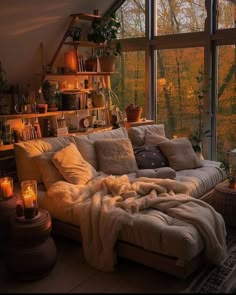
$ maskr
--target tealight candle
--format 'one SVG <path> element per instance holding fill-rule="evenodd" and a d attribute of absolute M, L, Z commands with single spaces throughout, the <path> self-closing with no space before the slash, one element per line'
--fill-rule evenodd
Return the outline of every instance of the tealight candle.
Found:
<path fill-rule="evenodd" d="M 10 177 L 5 177 L 1 179 L 0 180 L 0 193 L 1 197 L 6 198 L 8 198 L 12 196 L 13 194 L 13 179 Z"/>

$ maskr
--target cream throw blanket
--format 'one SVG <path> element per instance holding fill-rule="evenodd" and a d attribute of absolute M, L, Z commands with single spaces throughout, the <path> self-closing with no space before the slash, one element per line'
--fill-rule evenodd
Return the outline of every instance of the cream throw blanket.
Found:
<path fill-rule="evenodd" d="M 116 257 L 115 246 L 120 230 L 127 224 L 132 225 L 134 215 L 139 213 L 142 209 L 154 208 L 165 213 L 170 216 L 183 220 L 194 225 L 205 242 L 205 251 L 207 259 L 211 262 L 217 264 L 221 262 L 225 255 L 226 248 L 225 241 L 226 233 L 225 224 L 221 215 L 216 212 L 211 206 L 204 202 L 189 196 L 187 188 L 185 185 L 175 180 L 165 179 L 153 179 L 142 177 L 130 181 L 126 175 L 116 177 L 114 176 L 101 176 L 96 178 L 85 186 L 74 185 L 63 181 L 58 181 L 51 186 L 48 191 L 48 196 L 52 198 L 60 199 L 60 204 L 57 210 L 61 210 L 64 205 L 69 204 L 72 211 L 72 218 L 75 224 L 79 224 L 81 228 L 83 249 L 86 260 L 89 264 L 98 269 L 105 271 L 112 271 L 116 263 Z"/>

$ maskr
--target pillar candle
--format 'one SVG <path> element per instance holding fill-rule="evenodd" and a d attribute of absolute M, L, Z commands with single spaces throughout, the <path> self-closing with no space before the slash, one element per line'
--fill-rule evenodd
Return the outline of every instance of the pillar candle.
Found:
<path fill-rule="evenodd" d="M 6 197 L 11 197 L 13 192 L 12 193 L 12 188 L 11 181 L 7 179 L 5 181 L 4 179 L 1 183 L 1 196 L 5 197 L 8 198 Z"/>

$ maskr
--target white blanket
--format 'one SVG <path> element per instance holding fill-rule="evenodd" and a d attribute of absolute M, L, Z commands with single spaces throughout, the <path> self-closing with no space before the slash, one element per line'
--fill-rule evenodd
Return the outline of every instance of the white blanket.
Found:
<path fill-rule="evenodd" d="M 48 196 L 52 198 L 60 198 L 61 204 L 69 202 L 72 206 L 74 219 L 76 224 L 79 224 L 81 228 L 83 249 L 85 257 L 89 264 L 98 269 L 105 271 L 112 271 L 116 263 L 116 257 L 115 246 L 120 230 L 127 224 L 132 225 L 134 215 L 139 213 L 142 209 L 154 208 L 176 218 L 181 219 L 194 225 L 205 242 L 205 251 L 207 259 L 211 262 L 216 264 L 220 263 L 225 256 L 226 247 L 225 242 L 226 233 L 225 224 L 221 215 L 216 212 L 211 206 L 204 202 L 189 196 L 188 191 L 185 185 L 177 181 L 168 179 L 152 179 L 141 177 L 130 181 L 126 175 L 118 177 L 110 176 L 102 177 L 98 177 L 85 186 L 76 186 L 63 181 L 59 181 L 51 186 L 48 191 Z"/>

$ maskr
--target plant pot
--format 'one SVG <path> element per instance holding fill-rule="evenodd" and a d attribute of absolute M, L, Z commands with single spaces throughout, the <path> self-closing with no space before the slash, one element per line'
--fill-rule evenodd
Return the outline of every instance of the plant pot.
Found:
<path fill-rule="evenodd" d="M 130 122 L 138 122 L 140 120 L 142 112 L 142 107 L 138 107 L 132 108 L 128 106 L 127 108 L 126 106 L 125 112 L 126 110 L 127 121 Z"/>
<path fill-rule="evenodd" d="M 100 56 L 99 59 L 100 66 L 101 72 L 114 72 L 115 70 L 115 64 L 116 56 L 108 55 L 106 56 Z"/>
<path fill-rule="evenodd" d="M 92 72 L 96 72 L 97 70 L 97 59 L 89 59 L 85 60 L 85 67 L 86 71 Z"/>
<path fill-rule="evenodd" d="M 94 93 L 92 97 L 93 99 L 93 103 L 94 107 L 104 107 L 105 103 L 105 98 L 103 94 L 100 94 Z"/>

